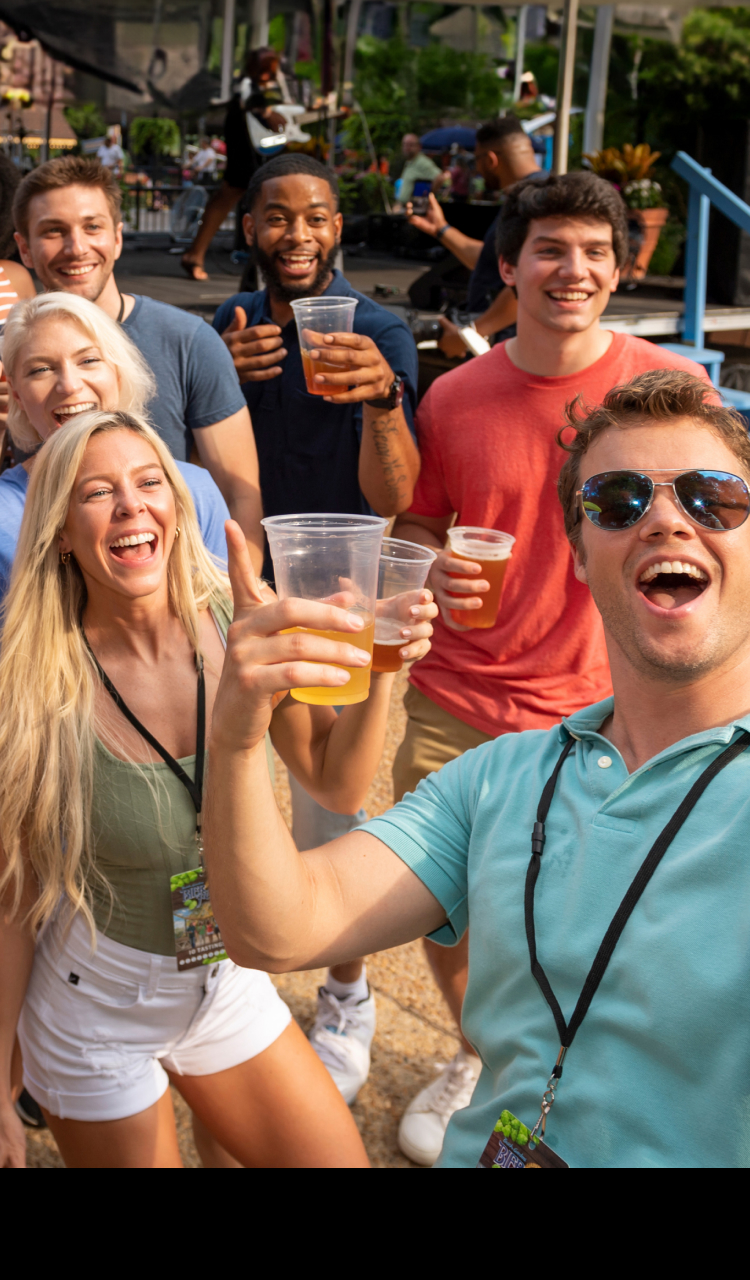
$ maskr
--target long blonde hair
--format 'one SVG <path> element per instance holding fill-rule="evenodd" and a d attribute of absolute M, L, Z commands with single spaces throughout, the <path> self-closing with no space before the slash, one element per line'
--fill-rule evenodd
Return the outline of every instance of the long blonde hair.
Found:
<path fill-rule="evenodd" d="M 11 915 L 18 911 L 23 891 L 25 854 L 38 881 L 39 893 L 28 919 L 33 928 L 48 920 L 63 893 L 75 912 L 80 911 L 92 929 L 90 881 L 95 874 L 90 833 L 95 732 L 94 701 L 99 678 L 79 622 L 87 599 L 83 577 L 73 556 L 63 565 L 57 544 L 87 445 L 94 435 L 121 430 L 131 431 L 151 444 L 173 492 L 181 535 L 173 544 L 168 565 L 169 603 L 196 651 L 200 653 L 199 612 L 213 604 L 230 612 L 227 577 L 216 568 L 203 544 L 191 495 L 166 446 L 145 420 L 129 412 L 89 412 L 49 438 L 39 453 L 32 472 L 0 637 L 0 840 L 7 864 L 0 878 L 0 895 L 12 885 Z"/>
<path fill-rule="evenodd" d="M 156 383 L 152 372 L 139 350 L 119 325 L 95 304 L 81 297 L 63 292 L 50 292 L 13 306 L 3 331 L 3 365 L 13 383 L 21 354 L 37 324 L 51 317 L 74 323 L 99 349 L 105 363 L 115 370 L 119 383 L 117 407 L 142 416 L 148 402 L 156 392 Z M 41 438 L 21 405 L 11 395 L 8 411 L 8 428 L 15 445 L 28 452 L 38 449 Z"/>

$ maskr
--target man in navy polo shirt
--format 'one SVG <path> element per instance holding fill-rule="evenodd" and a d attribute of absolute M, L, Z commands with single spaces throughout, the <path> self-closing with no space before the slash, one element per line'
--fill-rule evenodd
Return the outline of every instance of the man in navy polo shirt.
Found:
<path fill-rule="evenodd" d="M 416 402 L 418 365 L 416 348 L 408 327 L 390 312 L 354 290 L 334 266 L 342 230 L 336 175 L 311 157 L 292 153 L 272 159 L 258 170 L 249 183 L 244 231 L 268 286 L 264 291 L 236 294 L 218 309 L 213 323 L 230 350 L 250 412 L 258 450 L 262 501 L 265 515 L 318 512 L 398 514 L 409 509 L 420 464 L 413 419 Z M 368 1074 L 376 1011 L 361 959 L 333 967 L 319 995 L 318 1015 L 310 1040 L 348 1102 L 353 1100 Z M 307 392 L 291 301 L 321 295 L 357 298 L 353 334 L 327 335 L 325 362 L 342 366 L 339 374 L 326 374 L 325 382 L 341 384 L 341 394 L 318 397 Z M 291 776 L 294 836 L 300 850 L 315 847 L 358 826 L 367 816 L 362 812 L 349 818 L 329 813 L 316 803 Z M 267 552 L 263 574 L 272 578 L 272 566 Z"/>

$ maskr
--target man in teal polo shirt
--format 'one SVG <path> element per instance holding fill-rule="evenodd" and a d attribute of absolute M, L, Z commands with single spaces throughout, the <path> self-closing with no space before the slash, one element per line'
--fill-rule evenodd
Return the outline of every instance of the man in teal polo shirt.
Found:
<path fill-rule="evenodd" d="M 462 1028 L 484 1063 L 471 1104 L 450 1119 L 440 1166 L 476 1168 L 501 1113 L 509 1112 L 530 1129 L 547 1109 L 545 1141 L 569 1167 L 748 1167 L 750 1163 L 750 1021 L 747 1016 L 750 956 L 750 581 L 750 445 L 742 419 L 712 403 L 711 387 L 681 371 L 659 369 L 614 390 L 581 420 L 560 477 L 560 496 L 577 575 L 590 589 L 604 621 L 615 697 L 577 713 L 552 730 L 503 735 L 451 762 L 384 816 L 320 849 L 299 855 L 275 806 L 263 754 L 263 737 L 275 693 L 292 684 L 341 683 L 335 668 L 307 663 L 353 662 L 348 645 L 277 634 L 297 621 L 293 602 L 262 606 L 240 531 L 229 525 L 236 629 L 214 708 L 206 846 L 214 905 L 228 950 L 237 963 L 278 972 L 316 967 L 401 944 L 423 933 L 451 946 L 471 923 L 469 973 Z M 323 605 L 309 627 L 355 630 Z M 520 1157 L 501 1161 L 501 1167 L 526 1167 L 528 1143 Z M 563 1074 L 555 1076 L 561 1044 L 568 1045 Z"/>

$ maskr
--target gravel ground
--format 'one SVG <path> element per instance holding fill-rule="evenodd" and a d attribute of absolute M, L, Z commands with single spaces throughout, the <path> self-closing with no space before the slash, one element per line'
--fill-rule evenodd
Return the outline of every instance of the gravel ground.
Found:
<path fill-rule="evenodd" d="M 420 942 L 371 956 L 368 961 L 368 977 L 377 997 L 378 1027 L 373 1047 L 371 1075 L 352 1109 L 374 1168 L 416 1168 L 398 1150 L 396 1139 L 399 1119 L 412 1096 L 433 1078 L 436 1066 L 454 1056 L 459 1043 L 456 1031 L 428 970 Z M 404 730 L 405 717 L 402 705 L 406 673 L 396 677 L 383 759 L 368 793 L 366 807 L 370 817 L 386 811 L 392 804 L 391 764 Z M 317 988 L 323 982 L 324 970 L 278 976 L 273 980 L 305 1032 L 313 1021 Z M 28 1165 L 34 1168 L 62 1168 L 62 1162 L 51 1134 L 28 1132 Z M 189 1110 L 173 1089 L 180 1142 L 185 1167 L 201 1168 L 192 1138 Z M 286 769 L 276 757 L 276 793 L 280 809 L 290 823 L 290 800 Z"/>

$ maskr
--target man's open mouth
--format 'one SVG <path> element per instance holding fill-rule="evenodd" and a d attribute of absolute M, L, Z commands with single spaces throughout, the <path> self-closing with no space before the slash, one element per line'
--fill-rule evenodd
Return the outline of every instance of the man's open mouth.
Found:
<path fill-rule="evenodd" d="M 60 406 L 52 411 L 52 415 L 59 425 L 63 425 L 70 421 L 73 417 L 80 413 L 92 411 L 98 409 L 99 405 L 95 402 L 83 402 L 74 404 Z"/>
<path fill-rule="evenodd" d="M 144 560 L 152 555 L 156 549 L 157 537 L 153 532 L 143 532 L 129 535 L 124 535 L 109 545 L 110 552 L 118 559 L 129 562 Z"/>
<path fill-rule="evenodd" d="M 709 584 L 709 575 L 697 565 L 683 561 L 668 561 L 664 560 L 648 566 L 639 576 L 637 587 L 651 603 L 663 609 L 674 609 L 691 602 L 704 592 Z"/>
<path fill-rule="evenodd" d="M 318 260 L 318 254 L 302 253 L 285 253 L 276 255 L 276 262 L 286 275 L 307 277 L 315 268 Z"/>

